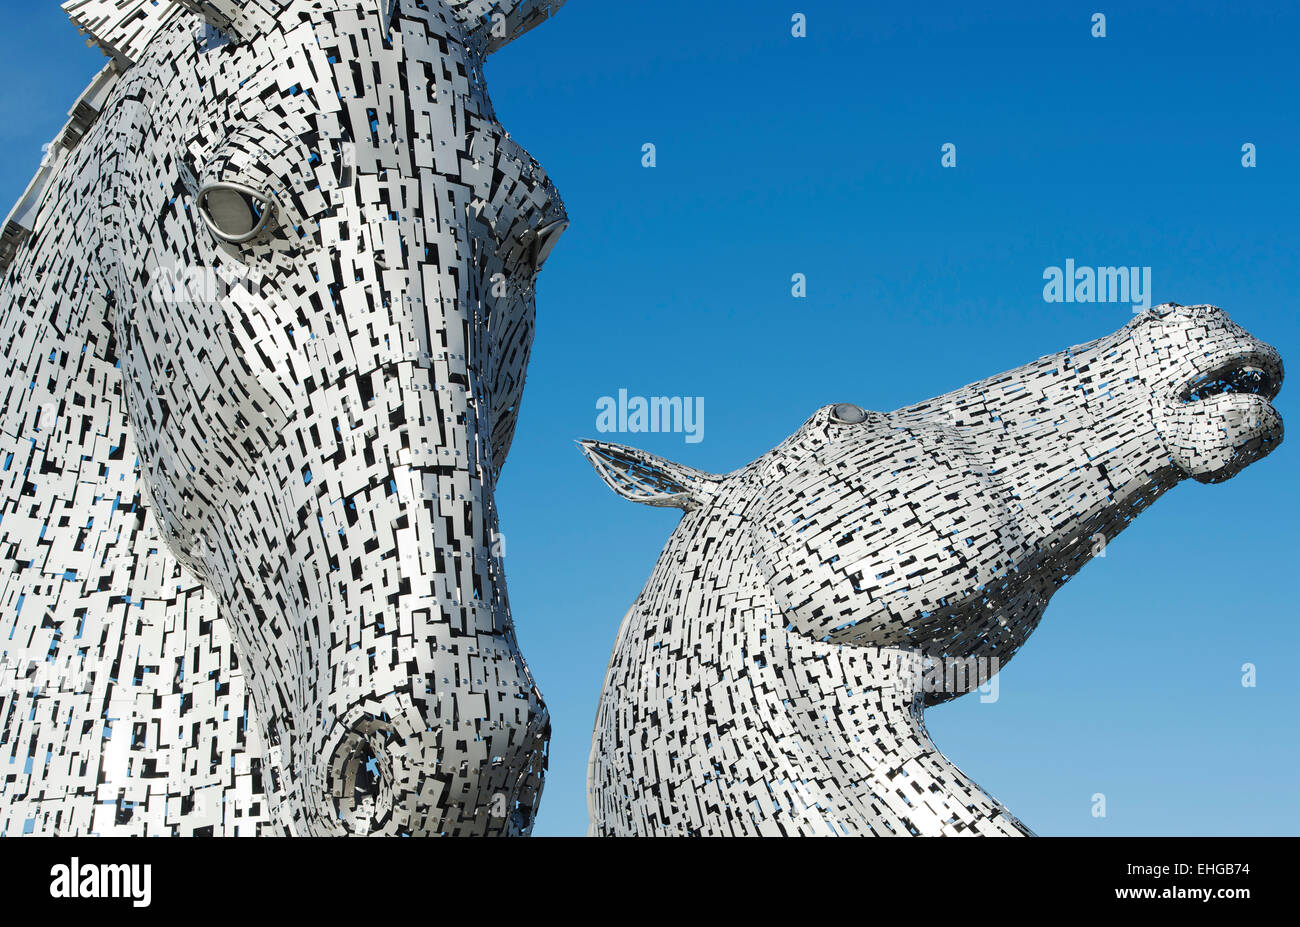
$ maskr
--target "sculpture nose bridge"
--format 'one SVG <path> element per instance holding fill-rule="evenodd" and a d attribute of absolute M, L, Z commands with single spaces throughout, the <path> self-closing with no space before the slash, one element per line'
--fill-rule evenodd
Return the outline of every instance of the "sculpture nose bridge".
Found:
<path fill-rule="evenodd" d="M 511 632 L 498 550 L 494 546 L 490 489 L 470 479 L 462 466 L 416 466 L 395 462 L 383 487 L 373 486 L 354 497 L 356 511 L 342 527 L 347 544 L 325 537 L 335 568 L 325 573 L 323 560 L 304 559 L 297 575 L 318 579 L 304 600 L 297 664 L 302 678 L 294 711 L 299 739 L 295 752 L 312 833 L 523 832 L 530 824 L 544 762 L 547 714 Z M 446 538 L 450 517 L 463 532 L 458 539 Z"/>

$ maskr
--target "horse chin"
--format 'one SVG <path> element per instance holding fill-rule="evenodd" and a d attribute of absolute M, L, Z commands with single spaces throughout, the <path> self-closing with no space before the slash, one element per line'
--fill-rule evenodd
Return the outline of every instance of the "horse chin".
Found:
<path fill-rule="evenodd" d="M 1273 451 L 1283 440 L 1284 430 L 1282 418 L 1269 399 L 1257 394 L 1224 393 L 1175 410 L 1173 426 L 1170 430 L 1169 450 L 1173 461 L 1185 475 L 1199 482 L 1210 484 L 1226 481 Z"/>

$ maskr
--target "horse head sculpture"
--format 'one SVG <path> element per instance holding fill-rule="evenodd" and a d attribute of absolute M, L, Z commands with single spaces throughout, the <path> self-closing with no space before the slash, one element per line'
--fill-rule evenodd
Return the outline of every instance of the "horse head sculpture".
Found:
<path fill-rule="evenodd" d="M 922 710 L 987 682 L 1023 645 L 1057 590 L 1154 500 L 1186 477 L 1209 483 L 1224 481 L 1278 447 L 1283 423 L 1271 403 L 1284 376 L 1279 354 L 1230 321 L 1220 308 L 1166 305 L 1146 311 L 1114 334 L 886 415 L 842 403 L 821 409 L 779 447 L 738 471 L 719 477 L 614 444 L 584 441 L 583 451 L 612 489 L 633 501 L 681 508 L 686 512 L 620 630 L 598 709 L 589 773 L 592 828 L 598 834 L 1028 834 L 1027 828 L 942 756 L 925 731 Z"/>
<path fill-rule="evenodd" d="M 22 455 L 0 526 L 10 563 L 2 597 L 25 644 L 5 650 L 11 665 L 77 658 L 94 679 L 88 686 L 10 686 L 6 739 L 46 761 L 2 790 L 0 832 L 130 833 L 507 834 L 529 832 L 541 790 L 550 722 L 516 640 L 505 587 L 494 492 L 518 415 L 534 327 L 535 276 L 568 222 L 559 196 L 543 170 L 497 123 L 482 75 L 485 57 L 548 17 L 564 0 L 172 0 L 73 0 L 65 8 L 113 60 L 83 97 L 0 243 L 7 356 L 5 451 Z M 27 720 L 13 710 L 34 697 L 54 713 Z M 63 716 L 92 725 L 68 743 Z M 97 779 L 121 790 L 106 803 Z"/>

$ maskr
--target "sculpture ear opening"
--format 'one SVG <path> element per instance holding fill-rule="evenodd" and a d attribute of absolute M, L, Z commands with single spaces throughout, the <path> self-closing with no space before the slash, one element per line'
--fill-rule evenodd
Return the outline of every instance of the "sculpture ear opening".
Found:
<path fill-rule="evenodd" d="M 578 441 L 581 451 L 607 485 L 622 497 L 638 503 L 663 507 L 675 507 L 686 511 L 698 507 L 714 494 L 722 477 L 669 461 L 654 454 L 633 448 L 589 439 Z"/>

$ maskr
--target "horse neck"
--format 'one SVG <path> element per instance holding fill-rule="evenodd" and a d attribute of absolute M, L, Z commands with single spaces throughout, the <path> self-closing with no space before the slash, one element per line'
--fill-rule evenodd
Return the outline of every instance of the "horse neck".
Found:
<path fill-rule="evenodd" d="M 606 805 L 623 808 L 628 788 L 617 759 L 633 745 L 669 753 L 674 747 L 673 731 L 655 724 L 662 715 L 694 706 L 696 727 L 686 732 L 693 749 L 705 750 L 719 769 L 729 768 L 739 756 L 760 756 L 764 787 L 756 824 L 745 815 L 706 821 L 705 802 L 682 802 L 689 809 L 672 822 L 684 832 L 773 833 L 776 823 L 789 834 L 1026 833 L 1024 826 L 945 758 L 929 738 L 922 716 L 923 669 L 920 654 L 899 649 L 842 646 L 790 632 L 755 560 L 741 500 L 729 497 L 687 514 L 661 556 L 648 584 L 623 623 L 604 685 L 588 771 L 594 832 L 624 833 L 626 822 L 602 814 Z M 753 793 L 724 777 L 718 786 L 739 804 L 754 801 Z M 644 789 L 632 799 L 643 813 L 657 808 L 663 792 Z M 899 790 L 905 781 L 933 784 L 923 804 Z M 705 538 L 716 539 L 703 556 Z"/>

